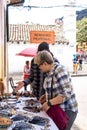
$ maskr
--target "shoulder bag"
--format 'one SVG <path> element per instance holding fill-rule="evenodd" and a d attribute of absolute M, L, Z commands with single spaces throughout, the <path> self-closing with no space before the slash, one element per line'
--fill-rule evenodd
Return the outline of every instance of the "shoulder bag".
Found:
<path fill-rule="evenodd" d="M 50 106 L 50 107 L 47 112 L 48 116 L 52 118 L 52 119 L 59 129 L 60 130 L 65 130 L 68 124 L 69 118 L 63 109 L 57 104 L 58 105 L 54 105 Z M 53 96 L 52 92 L 53 86 L 53 78 L 52 76 L 51 89 L 51 99 Z"/>

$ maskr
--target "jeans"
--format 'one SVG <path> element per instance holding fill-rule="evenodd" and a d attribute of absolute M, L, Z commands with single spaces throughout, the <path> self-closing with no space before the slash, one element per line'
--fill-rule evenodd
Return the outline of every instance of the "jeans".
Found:
<path fill-rule="evenodd" d="M 68 127 L 64 130 L 70 130 L 76 118 L 77 114 L 77 112 L 73 112 L 73 111 L 68 110 L 66 111 L 65 111 L 69 117 Z"/>

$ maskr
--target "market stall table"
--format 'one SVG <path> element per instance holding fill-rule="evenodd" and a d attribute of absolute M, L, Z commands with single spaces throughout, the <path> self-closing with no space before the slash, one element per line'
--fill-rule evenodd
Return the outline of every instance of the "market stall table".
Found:
<path fill-rule="evenodd" d="M 15 103 L 15 107 L 18 108 L 16 110 L 16 114 L 13 115 L 14 118 L 17 114 L 19 114 L 29 118 L 31 121 L 31 123 L 28 124 L 32 125 L 32 129 L 29 130 L 58 130 L 57 126 L 55 124 L 52 120 L 46 113 L 47 112 L 42 111 L 38 112 L 34 112 L 26 111 L 23 109 L 25 105 L 25 101 L 29 99 L 34 99 L 36 98 L 24 97 L 20 97 L 17 103 Z M 34 117 L 39 118 L 43 119 L 42 120 L 46 119 L 44 120 L 49 120 L 49 123 L 47 124 L 45 123 L 44 125 L 40 125 L 40 124 L 34 122 L 32 123 L 32 119 L 36 118 Z M 5 130 L 13 130 L 15 124 L 15 121 L 13 121 L 13 124 L 8 128 Z M 19 121 L 18 122 L 21 122 L 22 125 L 22 121 Z M 12 120 L 12 117 L 11 118 Z M 16 122 L 17 123 L 17 120 Z"/>

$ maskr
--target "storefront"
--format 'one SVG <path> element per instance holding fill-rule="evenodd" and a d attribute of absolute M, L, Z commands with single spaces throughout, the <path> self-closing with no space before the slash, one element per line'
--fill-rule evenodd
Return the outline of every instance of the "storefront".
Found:
<path fill-rule="evenodd" d="M 8 25 L 8 6 L 12 5 L 10 4 L 15 4 L 15 2 L 19 4 L 19 3 L 23 3 L 25 1 L 23 0 L 6 0 L 8 1 L 4 0 L 0 0 L 0 81 L 4 82 L 5 86 L 5 91 L 9 91 L 8 84 L 8 44 L 7 40 L 8 42 L 7 38 L 9 37 L 7 37 L 8 27 L 7 29 Z"/>

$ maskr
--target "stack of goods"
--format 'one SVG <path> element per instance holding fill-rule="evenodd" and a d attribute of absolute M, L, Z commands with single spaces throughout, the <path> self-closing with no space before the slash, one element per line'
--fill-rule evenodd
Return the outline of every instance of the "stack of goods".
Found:
<path fill-rule="evenodd" d="M 39 101 L 38 100 L 30 99 L 31 100 L 26 100 L 25 103 L 25 107 L 23 109 L 27 111 L 34 112 L 40 112 L 41 108 L 41 105 Z"/>

